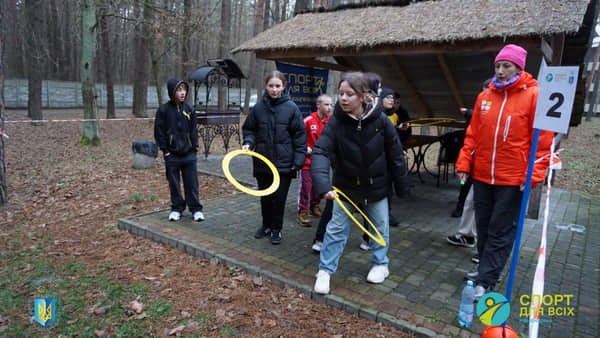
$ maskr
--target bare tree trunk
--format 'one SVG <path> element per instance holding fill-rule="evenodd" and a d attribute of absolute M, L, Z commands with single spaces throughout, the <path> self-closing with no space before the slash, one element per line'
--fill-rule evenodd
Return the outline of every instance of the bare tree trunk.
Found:
<path fill-rule="evenodd" d="M 41 12 L 42 12 L 41 2 L 38 0 L 26 0 L 25 4 L 26 10 L 27 30 L 26 28 L 27 40 L 27 62 L 28 84 L 28 116 L 33 120 L 43 120 L 41 104 L 42 86 L 42 57 L 40 43 L 42 32 Z M 41 125 L 41 123 L 34 123 L 34 125 Z"/>
<path fill-rule="evenodd" d="M 107 22 L 108 18 L 105 14 L 110 10 L 110 1 L 106 0 L 102 0 L 101 6 L 99 10 L 102 47 L 103 56 L 105 65 L 104 70 L 106 85 L 106 97 L 107 101 L 106 114 L 106 119 L 116 118 L 115 108 L 114 85 L 111 52 L 112 51 L 109 40 L 109 31 Z"/>
<path fill-rule="evenodd" d="M 4 110 L 3 95 L 0 95 L 0 206 L 6 204 L 8 200 L 8 192 L 6 176 L 5 156 L 4 147 L 4 120 L 5 122 L 4 114 Z M 0 93 L 3 93 L 4 65 L 4 33 L 3 29 L 0 29 Z M 4 27 L 2 25 L 2 15 L 0 15 L 0 27 Z"/>
<path fill-rule="evenodd" d="M 295 4 L 295 8 L 294 13 L 297 14 L 302 12 L 308 9 L 309 8 L 310 0 L 296 0 Z"/>
<path fill-rule="evenodd" d="M 265 61 L 255 58 L 255 62 L 254 69 L 256 71 L 254 79 L 255 79 L 255 87 L 258 91 L 257 96 L 259 100 L 264 89 L 263 76 L 264 78 Z M 265 16 L 266 0 L 258 0 L 256 11 L 255 27 L 255 35 L 256 35 L 265 30 Z"/>
<path fill-rule="evenodd" d="M 151 63 L 152 81 L 156 90 L 158 106 L 160 107 L 163 103 L 163 85 L 161 75 L 162 72 L 161 61 L 163 57 L 161 50 L 163 43 L 163 39 L 160 34 L 156 34 L 153 30 L 151 34 L 152 37 L 149 41 L 149 51 Z M 188 56 L 184 56 L 183 60 L 190 57 L 188 53 Z M 163 3 L 166 8 L 170 5 Z M 152 5 L 155 5 L 154 0 L 152 0 Z M 154 13 L 152 13 L 152 17 L 154 20 Z M 186 25 L 184 22 L 184 27 Z M 188 17 L 187 15 L 184 17 Z M 185 68 L 185 64 L 183 67 Z"/>
<path fill-rule="evenodd" d="M 282 5 L 280 15 L 281 21 L 279 22 L 285 21 L 287 18 L 287 10 L 289 2 L 288 0 L 284 0 L 283 7 Z"/>
<path fill-rule="evenodd" d="M 98 113 L 98 109 L 96 100 L 95 83 L 94 76 L 95 72 L 96 40 L 97 36 L 96 25 L 95 0 L 81 0 L 82 44 L 81 69 L 81 76 L 82 96 L 84 108 L 84 119 L 89 119 L 93 120 L 97 119 Z M 97 146 L 100 145 L 100 139 L 97 121 L 85 121 L 84 124 L 81 144 Z"/>
<path fill-rule="evenodd" d="M 265 7 L 263 21 L 263 30 L 267 30 L 268 28 L 272 26 L 273 19 L 273 15 L 271 7 L 271 0 L 265 0 Z"/>
<path fill-rule="evenodd" d="M 133 105 L 132 114 L 137 117 L 147 117 L 147 93 L 149 66 L 149 30 L 148 25 L 150 21 L 148 20 L 151 15 L 152 10 L 148 1 L 143 2 L 143 14 L 140 14 L 140 4 L 136 2 L 134 6 L 134 14 L 138 21 L 136 26 L 135 59 L 135 76 L 133 88 Z"/>
<path fill-rule="evenodd" d="M 191 50 L 190 52 L 191 44 L 190 42 L 192 33 L 192 28 L 190 23 L 191 22 L 187 21 L 183 23 L 182 32 L 181 45 L 182 63 L 183 67 L 182 74 L 186 77 L 193 71 L 194 63 L 193 59 L 191 57 Z M 191 18 L 193 14 L 192 13 L 192 0 L 184 0 L 184 18 Z"/>
<path fill-rule="evenodd" d="M 221 15 L 221 27 L 219 47 L 219 58 L 225 58 L 229 57 L 229 49 L 231 26 L 231 0 L 222 0 Z M 227 109 L 227 105 L 228 99 L 227 94 L 228 88 L 219 80 L 218 89 L 218 108 L 221 112 Z"/>
<path fill-rule="evenodd" d="M 246 88 L 244 100 L 244 113 L 247 114 L 249 110 L 249 101 L 251 94 L 251 88 L 258 88 L 257 100 L 260 100 L 261 94 L 261 90 L 264 86 L 262 83 L 262 70 L 256 69 L 259 68 L 258 64 L 263 63 L 262 69 L 264 69 L 264 63 L 256 59 L 255 53 L 251 53 L 248 70 L 249 68 L 248 80 L 246 84 Z M 258 0 L 255 7 L 254 20 L 254 36 L 258 35 L 262 31 L 263 27 L 264 3 L 265 0 Z"/>

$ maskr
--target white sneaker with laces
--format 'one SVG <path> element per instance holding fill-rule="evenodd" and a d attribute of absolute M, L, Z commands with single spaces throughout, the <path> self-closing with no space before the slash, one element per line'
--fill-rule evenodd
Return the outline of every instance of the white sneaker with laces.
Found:
<path fill-rule="evenodd" d="M 474 288 L 475 294 L 474 301 L 477 302 L 486 292 L 487 291 L 486 288 L 481 285 L 476 285 L 475 290 Z"/>
<path fill-rule="evenodd" d="M 372 267 L 367 276 L 367 280 L 368 282 L 378 284 L 383 282 L 389 275 L 389 270 L 387 265 L 376 265 Z"/>
<path fill-rule="evenodd" d="M 203 214 L 204 213 L 200 211 L 196 211 L 193 215 L 193 217 L 194 221 L 198 222 L 200 221 L 204 221 L 205 219 Z"/>
<path fill-rule="evenodd" d="M 172 211 L 169 215 L 168 219 L 170 220 L 168 221 L 178 221 L 180 219 L 181 215 L 181 213 L 177 211 Z"/>
<path fill-rule="evenodd" d="M 330 290 L 330 274 L 327 272 L 323 270 L 319 270 L 317 274 L 316 275 L 316 280 L 314 286 L 314 291 L 319 294 L 328 294 Z"/>
<path fill-rule="evenodd" d="M 322 248 L 323 243 L 322 242 L 317 240 L 317 241 L 314 242 L 312 246 L 312 250 L 316 252 L 320 252 Z"/>
<path fill-rule="evenodd" d="M 370 246 L 368 241 L 362 240 L 361 244 L 360 244 L 359 248 L 364 251 L 368 251 L 370 250 Z"/>

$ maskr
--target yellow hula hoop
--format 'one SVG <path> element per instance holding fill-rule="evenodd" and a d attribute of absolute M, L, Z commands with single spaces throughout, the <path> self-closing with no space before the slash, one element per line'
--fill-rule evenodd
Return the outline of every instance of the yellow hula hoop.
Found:
<path fill-rule="evenodd" d="M 404 122 L 405 123 L 409 123 L 412 125 L 410 126 L 418 127 L 429 126 L 447 122 L 455 122 L 456 120 L 452 118 L 424 118 L 422 119 L 417 119 Z M 417 122 L 422 122 L 420 123 Z"/>
<path fill-rule="evenodd" d="M 342 208 L 347 214 L 358 226 L 360 228 L 370 237 L 377 243 L 384 247 L 386 246 L 385 240 L 381 234 L 371 221 L 361 209 L 340 190 L 333 186 L 334 191 L 335 191 L 340 195 L 346 199 L 364 218 L 371 226 L 375 231 L 378 237 L 378 239 L 362 225 L 352 214 L 345 206 L 341 201 L 339 197 L 335 198 Z"/>
<path fill-rule="evenodd" d="M 228 181 L 235 187 L 241 191 L 253 196 L 261 197 L 269 195 L 273 193 L 278 189 L 280 182 L 280 177 L 276 167 L 263 155 L 253 151 L 237 149 L 239 150 L 234 150 L 226 154 L 222 161 L 222 169 Z M 259 190 L 251 189 L 241 184 L 233 178 L 229 168 L 229 165 L 232 158 L 241 154 L 253 156 L 263 161 L 271 169 L 273 176 L 273 183 L 267 189 Z"/>

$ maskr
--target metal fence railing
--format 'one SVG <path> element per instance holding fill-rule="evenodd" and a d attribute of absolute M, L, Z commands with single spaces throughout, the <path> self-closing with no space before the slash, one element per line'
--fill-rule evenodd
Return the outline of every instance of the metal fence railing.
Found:
<path fill-rule="evenodd" d="M 42 80 L 42 109 L 80 108 L 83 107 L 81 91 L 81 83 L 77 82 Z M 3 95 L 5 108 L 12 109 L 23 109 L 27 108 L 28 102 L 28 79 L 4 79 Z M 114 88 L 115 104 L 116 108 L 128 108 L 132 107 L 133 99 L 133 85 L 129 84 L 115 84 Z M 147 107 L 154 108 L 158 107 L 158 101 L 156 89 L 153 85 L 147 88 Z M 98 82 L 96 86 L 99 107 L 106 108 L 106 85 Z M 236 103 L 238 106 L 240 101 L 243 97 L 245 90 L 231 89 L 229 93 L 229 103 Z M 210 95 L 210 100 L 209 105 L 216 105 L 218 97 L 218 89 L 212 88 Z M 205 99 L 205 86 L 199 86 L 199 100 Z M 163 89 L 163 103 L 168 100 L 166 85 Z M 193 98 L 193 85 L 190 84 L 191 87 L 188 96 Z"/>

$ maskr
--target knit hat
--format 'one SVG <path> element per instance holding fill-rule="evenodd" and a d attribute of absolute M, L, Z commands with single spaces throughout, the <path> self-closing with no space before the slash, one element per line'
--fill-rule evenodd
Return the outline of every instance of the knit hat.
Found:
<path fill-rule="evenodd" d="M 383 98 L 384 98 L 389 95 L 394 95 L 394 90 L 391 89 L 387 87 L 382 87 L 380 97 Z"/>
<path fill-rule="evenodd" d="M 522 70 L 525 68 L 526 57 L 527 55 L 527 51 L 521 47 L 513 44 L 509 44 L 504 47 L 498 54 L 495 59 L 494 63 L 502 60 L 505 61 L 509 61 L 515 64 Z"/>

